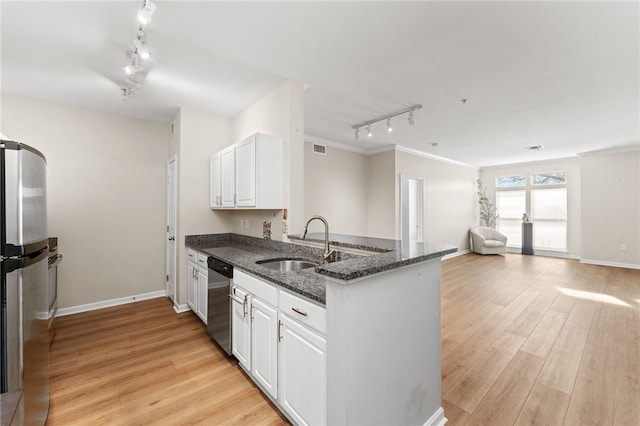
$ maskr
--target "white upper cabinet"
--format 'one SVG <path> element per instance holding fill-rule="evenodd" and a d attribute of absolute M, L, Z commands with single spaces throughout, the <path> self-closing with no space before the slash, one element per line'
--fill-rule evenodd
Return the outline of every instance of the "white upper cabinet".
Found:
<path fill-rule="evenodd" d="M 210 208 L 221 208 L 221 154 L 217 153 L 210 158 Z"/>
<path fill-rule="evenodd" d="M 264 209 L 283 209 L 283 142 L 281 138 L 262 134 L 255 134 L 230 147 L 223 150 L 211 157 L 211 208 Z M 219 195 L 214 193 L 219 186 Z M 220 201 L 216 202 L 218 195 Z"/>
<path fill-rule="evenodd" d="M 237 144 L 235 148 L 236 152 L 235 174 L 236 192 L 236 207 L 256 207 L 256 136 L 252 136 Z"/>
<path fill-rule="evenodd" d="M 220 157 L 221 171 L 220 175 L 221 183 L 221 207 L 226 208 L 235 207 L 235 146 L 231 146 L 220 152 Z"/>

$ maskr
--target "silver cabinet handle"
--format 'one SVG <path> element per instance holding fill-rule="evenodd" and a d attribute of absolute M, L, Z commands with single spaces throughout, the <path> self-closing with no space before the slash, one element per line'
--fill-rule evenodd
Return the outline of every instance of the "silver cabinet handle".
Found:
<path fill-rule="evenodd" d="M 301 315 L 306 317 L 307 316 L 309 315 L 305 312 L 301 311 L 298 309 L 294 307 L 290 308 L 295 312 Z"/>
<path fill-rule="evenodd" d="M 281 330 L 282 325 L 283 325 L 281 320 L 278 320 L 277 333 L 278 338 L 278 342 L 282 341 Z"/>

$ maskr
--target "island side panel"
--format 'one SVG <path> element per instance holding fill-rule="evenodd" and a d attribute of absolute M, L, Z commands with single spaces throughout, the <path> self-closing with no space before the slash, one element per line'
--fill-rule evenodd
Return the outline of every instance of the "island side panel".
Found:
<path fill-rule="evenodd" d="M 440 341 L 440 257 L 361 279 L 357 281 L 343 282 L 327 280 L 326 300 L 327 322 L 328 424 L 355 425 L 419 425 L 443 423 L 444 419 L 441 407 Z"/>

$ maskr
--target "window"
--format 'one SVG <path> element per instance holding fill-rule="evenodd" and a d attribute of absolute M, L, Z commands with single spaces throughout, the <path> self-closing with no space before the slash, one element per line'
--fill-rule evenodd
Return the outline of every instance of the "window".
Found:
<path fill-rule="evenodd" d="M 533 224 L 533 248 L 539 250 L 567 252 L 567 246 L 567 176 L 565 171 L 548 172 L 531 174 L 529 183 L 524 175 L 504 176 L 496 178 L 496 196 L 497 230 L 508 236 L 508 247 L 522 247 L 522 221 L 524 212 L 528 214 Z"/>
<path fill-rule="evenodd" d="M 525 186 L 525 176 L 524 175 L 520 176 L 506 176 L 498 177 L 496 186 L 499 188 L 518 187 Z"/>
<path fill-rule="evenodd" d="M 553 172 L 545 173 L 533 174 L 531 179 L 532 181 L 532 185 L 549 185 L 566 184 L 566 172 Z"/>
<path fill-rule="evenodd" d="M 506 191 L 496 191 L 496 211 L 498 216 L 497 223 L 497 230 L 507 236 L 509 246 L 521 247 L 522 243 L 521 226 L 523 212 L 526 212 L 526 190 L 510 190 Z"/>
<path fill-rule="evenodd" d="M 567 192 L 566 188 L 555 188 L 553 189 L 539 189 L 531 190 L 531 218 L 534 223 L 533 230 L 533 242 L 534 248 L 552 251 L 567 251 Z"/>

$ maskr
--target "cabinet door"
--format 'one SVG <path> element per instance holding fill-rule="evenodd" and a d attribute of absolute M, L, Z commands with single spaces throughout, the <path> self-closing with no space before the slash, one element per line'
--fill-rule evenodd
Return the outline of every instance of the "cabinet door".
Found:
<path fill-rule="evenodd" d="M 253 297 L 251 310 L 252 320 L 252 334 L 251 338 L 252 348 L 252 373 L 255 380 L 275 399 L 277 398 L 277 347 L 278 343 L 277 328 L 278 326 L 277 311 L 259 300 Z"/>
<path fill-rule="evenodd" d="M 238 287 L 234 287 L 232 294 L 232 340 L 232 353 L 246 370 L 250 372 L 251 364 L 251 347 L 251 325 L 249 312 L 251 304 L 251 299 L 249 293 Z"/>
<path fill-rule="evenodd" d="M 221 197 L 221 157 L 220 153 L 216 153 L 210 160 L 210 208 L 219 208 L 222 206 Z"/>
<path fill-rule="evenodd" d="M 207 304 L 208 300 L 207 296 L 208 286 L 208 269 L 198 268 L 197 293 L 196 299 L 197 305 L 197 314 L 206 325 L 207 323 Z"/>
<path fill-rule="evenodd" d="M 279 369 L 280 403 L 296 424 L 305 425 L 324 425 L 327 421 L 327 387 L 326 342 L 325 338 L 298 323 L 282 313 L 279 318 L 280 324 L 280 350 Z"/>
<path fill-rule="evenodd" d="M 195 312 L 197 312 L 197 279 L 198 281 L 197 271 L 198 269 L 196 263 L 187 262 L 187 298 L 188 306 Z"/>
<path fill-rule="evenodd" d="M 221 207 L 235 207 L 235 184 L 234 180 L 235 176 L 235 147 L 231 146 L 220 152 L 221 178 Z"/>
<path fill-rule="evenodd" d="M 241 207 L 256 207 L 256 136 L 252 136 L 244 140 L 236 145 L 235 171 L 236 187 L 236 206 Z"/>

